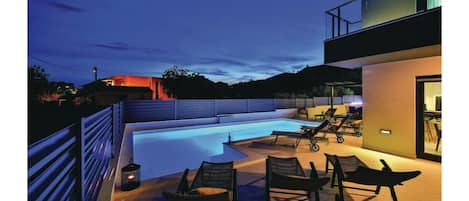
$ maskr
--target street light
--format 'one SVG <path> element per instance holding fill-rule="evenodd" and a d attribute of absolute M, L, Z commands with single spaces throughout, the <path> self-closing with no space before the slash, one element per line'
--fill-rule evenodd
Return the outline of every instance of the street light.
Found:
<path fill-rule="evenodd" d="M 97 78 L 97 67 L 93 67 L 94 79 L 96 82 Z"/>

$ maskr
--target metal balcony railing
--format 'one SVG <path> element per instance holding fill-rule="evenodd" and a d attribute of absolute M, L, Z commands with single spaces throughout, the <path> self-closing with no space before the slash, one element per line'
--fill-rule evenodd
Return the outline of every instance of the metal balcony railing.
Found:
<path fill-rule="evenodd" d="M 344 35 L 361 28 L 361 1 L 351 0 L 331 9 L 325 11 L 326 21 L 326 39 L 330 39 Z"/>

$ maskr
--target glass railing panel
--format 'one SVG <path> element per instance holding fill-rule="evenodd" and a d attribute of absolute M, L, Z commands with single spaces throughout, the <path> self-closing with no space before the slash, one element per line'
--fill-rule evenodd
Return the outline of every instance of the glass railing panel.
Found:
<path fill-rule="evenodd" d="M 427 9 L 431 9 L 433 8 L 440 7 L 441 5 L 441 0 L 427 0 Z"/>

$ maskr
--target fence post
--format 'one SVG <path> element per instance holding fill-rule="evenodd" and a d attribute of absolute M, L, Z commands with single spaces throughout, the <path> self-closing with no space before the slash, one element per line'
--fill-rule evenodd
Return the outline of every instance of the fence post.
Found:
<path fill-rule="evenodd" d="M 216 99 L 212 99 L 213 101 L 213 116 L 216 117 L 214 116 L 218 115 L 217 106 Z"/>
<path fill-rule="evenodd" d="M 79 150 L 78 153 L 79 159 L 78 166 L 78 178 L 79 176 L 78 180 L 79 200 L 84 201 L 85 201 L 85 189 L 87 189 L 83 186 L 85 185 L 84 178 L 85 173 L 84 172 L 84 147 L 85 137 L 84 135 L 85 119 L 83 116 L 80 120 L 80 128 L 78 132 L 78 146 L 77 146 Z"/>
<path fill-rule="evenodd" d="M 174 108 L 174 120 L 177 120 L 177 99 L 172 101 L 175 103 L 173 104 Z"/>
<path fill-rule="evenodd" d="M 246 112 L 249 113 L 250 112 L 249 107 L 249 99 L 245 99 L 246 101 Z"/>
<path fill-rule="evenodd" d="M 111 158 L 114 158 L 114 147 L 116 136 L 118 135 L 119 127 L 120 127 L 118 122 L 119 120 L 118 115 L 120 112 L 119 113 L 118 103 L 116 103 L 112 105 L 111 115 L 112 119 L 112 125 L 111 142 Z"/>

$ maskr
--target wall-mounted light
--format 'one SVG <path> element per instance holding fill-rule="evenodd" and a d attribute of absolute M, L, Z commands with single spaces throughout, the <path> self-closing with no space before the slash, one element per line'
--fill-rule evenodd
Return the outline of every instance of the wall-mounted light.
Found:
<path fill-rule="evenodd" d="M 380 129 L 380 134 L 387 135 L 391 135 L 392 133 L 393 132 L 389 129 Z"/>

